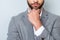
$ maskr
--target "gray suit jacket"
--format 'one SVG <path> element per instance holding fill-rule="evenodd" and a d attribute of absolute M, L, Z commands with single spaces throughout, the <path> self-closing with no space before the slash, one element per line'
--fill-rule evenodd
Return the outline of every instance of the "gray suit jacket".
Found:
<path fill-rule="evenodd" d="M 19 14 L 20 15 L 14 16 L 11 20 L 11 21 L 9 25 L 8 31 L 8 35 L 7 40 L 34 40 L 34 34 L 32 25 L 28 20 L 27 15 L 28 11 L 26 11 Z M 43 40 L 60 40 L 60 17 L 56 15 L 54 15 L 44 10 L 43 10 L 41 18 L 42 23 L 45 29 L 44 30 L 40 36 L 42 36 L 40 37 L 45 39 Z"/>

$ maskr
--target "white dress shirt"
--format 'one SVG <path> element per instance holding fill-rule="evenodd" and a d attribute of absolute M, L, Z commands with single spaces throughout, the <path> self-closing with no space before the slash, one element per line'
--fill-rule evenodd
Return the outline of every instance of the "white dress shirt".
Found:
<path fill-rule="evenodd" d="M 36 31 L 33 25 L 34 35 L 39 36 L 41 35 L 44 29 L 44 26 L 42 26 L 37 30 Z M 42 15 L 42 11 L 41 10 L 40 17 Z M 30 10 L 27 11 L 30 12 Z"/>

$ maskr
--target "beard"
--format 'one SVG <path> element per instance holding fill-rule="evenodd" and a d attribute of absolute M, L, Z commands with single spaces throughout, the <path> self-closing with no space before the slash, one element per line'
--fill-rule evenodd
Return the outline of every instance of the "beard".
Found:
<path fill-rule="evenodd" d="M 37 2 L 36 2 L 32 4 L 30 4 L 27 0 L 28 6 L 32 9 L 37 9 L 35 10 L 40 9 L 41 9 L 44 3 L 44 2 L 43 0 L 42 4 L 40 4 Z M 31 5 L 35 4 L 35 3 L 39 5 L 40 6 L 34 6 L 34 7 Z"/>

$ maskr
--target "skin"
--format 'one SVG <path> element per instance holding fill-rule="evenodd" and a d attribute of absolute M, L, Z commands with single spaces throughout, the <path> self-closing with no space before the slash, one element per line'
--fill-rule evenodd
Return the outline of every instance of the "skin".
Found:
<path fill-rule="evenodd" d="M 29 11 L 27 15 L 28 17 L 28 19 L 30 22 L 35 28 L 37 31 L 42 25 L 42 23 L 40 19 L 40 15 L 41 9 L 44 3 L 44 0 L 27 0 L 27 2 L 28 4 L 31 9 L 30 13 Z"/>

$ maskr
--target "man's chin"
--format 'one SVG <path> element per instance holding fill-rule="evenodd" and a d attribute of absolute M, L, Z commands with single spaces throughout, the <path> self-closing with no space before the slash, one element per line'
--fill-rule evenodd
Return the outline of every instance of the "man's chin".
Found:
<path fill-rule="evenodd" d="M 36 9 L 36 10 L 40 8 L 35 7 L 32 9 Z"/>

